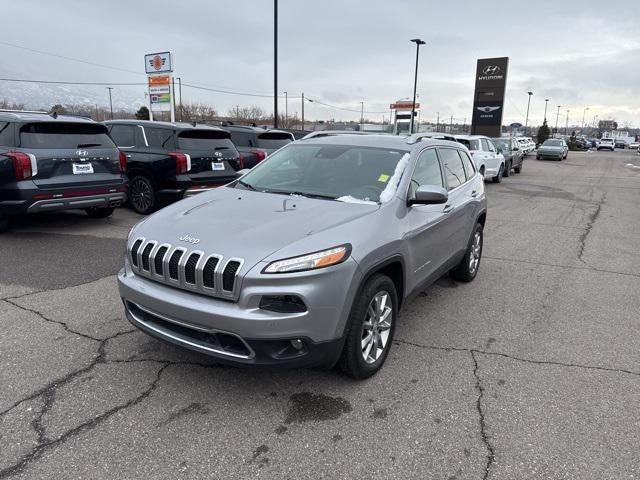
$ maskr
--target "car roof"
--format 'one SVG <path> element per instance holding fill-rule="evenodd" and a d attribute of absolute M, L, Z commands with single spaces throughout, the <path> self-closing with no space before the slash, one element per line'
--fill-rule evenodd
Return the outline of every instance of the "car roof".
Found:
<path fill-rule="evenodd" d="M 440 146 L 455 146 L 464 149 L 464 146 L 455 142 L 436 139 L 424 138 L 414 143 L 409 143 L 407 137 L 392 135 L 370 135 L 345 134 L 341 135 L 335 135 L 309 138 L 304 140 L 304 142 L 295 142 L 291 145 L 339 145 L 361 147 L 367 147 L 395 149 L 406 152 L 411 151 L 416 145 L 423 146 L 427 145 Z"/>
<path fill-rule="evenodd" d="M 454 135 L 455 139 L 470 140 L 483 138 L 487 138 L 488 139 L 489 137 L 482 135 Z"/>
<path fill-rule="evenodd" d="M 16 111 L 0 110 L 0 120 L 7 121 L 36 122 L 65 122 L 88 123 L 98 123 L 88 117 L 72 115 L 54 115 L 47 112 L 38 112 Z"/>
<path fill-rule="evenodd" d="M 253 132 L 259 134 L 267 132 L 286 133 L 284 134 L 294 135 L 290 131 L 271 128 L 272 129 L 243 125 L 237 125 L 223 125 L 219 127 L 229 131 L 235 130 L 238 131 L 246 131 Z"/>
<path fill-rule="evenodd" d="M 102 122 L 106 125 L 135 125 L 171 129 L 181 129 L 185 130 L 194 129 L 207 129 L 219 131 L 224 131 L 225 129 L 218 127 L 204 124 L 181 122 L 169 122 L 145 120 L 127 119 L 119 119 L 117 120 L 109 120 Z"/>

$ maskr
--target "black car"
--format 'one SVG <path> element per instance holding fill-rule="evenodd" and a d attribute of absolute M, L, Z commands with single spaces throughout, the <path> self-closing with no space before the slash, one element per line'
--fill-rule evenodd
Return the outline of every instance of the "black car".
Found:
<path fill-rule="evenodd" d="M 513 169 L 514 173 L 520 173 L 522 169 L 525 155 L 518 141 L 512 137 L 500 137 L 491 139 L 496 147 L 498 152 L 504 156 L 505 162 L 504 177 L 508 177 Z"/>
<path fill-rule="evenodd" d="M 228 124 L 223 124 L 223 128 L 231 133 L 231 139 L 233 143 L 242 156 L 243 168 L 252 168 L 264 159 L 270 154 L 282 147 L 295 140 L 294 135 L 290 132 L 281 130 L 269 129 L 265 129 L 257 127 Z"/>
<path fill-rule="evenodd" d="M 231 141 L 229 132 L 220 128 L 203 125 L 183 123 L 157 122 L 141 120 L 115 120 L 104 122 L 116 144 L 125 153 L 127 160 L 126 173 L 130 182 L 130 205 L 137 213 L 148 214 L 164 204 L 229 183 L 240 175 L 235 173 L 242 168 L 240 155 Z"/>
<path fill-rule="evenodd" d="M 127 180 L 124 174 L 126 160 L 109 136 L 106 126 L 86 118 L 36 112 L 0 111 L 0 230 L 7 228 L 11 216 L 40 212 L 73 209 L 84 209 L 91 217 L 106 217 L 112 214 L 114 209 L 126 200 Z"/>
<path fill-rule="evenodd" d="M 627 143 L 623 140 L 619 139 L 616 139 L 615 142 L 615 148 L 624 149 L 627 147 Z"/>

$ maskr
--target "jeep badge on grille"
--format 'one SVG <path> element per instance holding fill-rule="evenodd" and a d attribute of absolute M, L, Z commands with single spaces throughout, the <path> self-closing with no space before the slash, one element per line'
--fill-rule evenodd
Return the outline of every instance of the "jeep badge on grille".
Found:
<path fill-rule="evenodd" d="M 187 234 L 179 238 L 180 241 L 182 241 L 190 243 L 194 245 L 198 244 L 200 241 L 200 239 L 198 238 L 191 237 L 191 236 Z"/>

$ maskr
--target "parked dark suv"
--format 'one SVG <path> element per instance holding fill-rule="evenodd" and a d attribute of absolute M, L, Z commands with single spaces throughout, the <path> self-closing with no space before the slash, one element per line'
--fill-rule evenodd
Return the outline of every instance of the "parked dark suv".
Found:
<path fill-rule="evenodd" d="M 155 122 L 139 120 L 116 120 L 105 122 L 114 141 L 127 157 L 127 168 L 126 173 L 130 181 L 130 205 L 137 213 L 148 214 L 164 204 L 226 184 L 238 177 L 237 170 L 241 169 L 240 156 L 230 139 L 230 134 L 222 129 L 204 125 L 181 123 Z"/>
<path fill-rule="evenodd" d="M 505 161 L 505 166 L 503 174 L 504 177 L 509 177 L 512 169 L 515 173 L 519 174 L 522 170 L 524 159 L 524 153 L 519 142 L 513 137 L 500 137 L 491 139 L 498 150 L 498 153 L 502 153 Z"/>
<path fill-rule="evenodd" d="M 243 168 L 252 168 L 264 159 L 270 154 L 282 147 L 295 140 L 294 136 L 291 132 L 273 129 L 267 130 L 257 127 L 227 124 L 222 127 L 230 132 L 232 141 L 242 156 Z"/>
<path fill-rule="evenodd" d="M 35 112 L 18 112 L 0 111 L 0 230 L 7 228 L 10 216 L 30 213 L 71 209 L 84 209 L 91 217 L 107 217 L 126 199 L 127 181 L 123 172 L 126 167 L 126 159 L 110 138 L 104 125 L 85 118 Z"/>

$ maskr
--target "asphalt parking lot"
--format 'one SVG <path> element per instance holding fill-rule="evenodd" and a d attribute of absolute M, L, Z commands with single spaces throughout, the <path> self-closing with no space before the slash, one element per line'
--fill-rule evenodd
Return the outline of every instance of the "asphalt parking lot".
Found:
<path fill-rule="evenodd" d="M 380 374 L 360 383 L 331 371 L 257 371 L 218 366 L 210 359 L 159 342 L 137 331 L 124 320 L 114 277 L 121 265 L 126 233 L 140 217 L 121 208 L 108 220 L 91 219 L 82 213 L 51 214 L 19 220 L 11 232 L 0 236 L 0 319 L 3 326 L 0 344 L 0 478 L 286 478 L 583 479 L 640 478 L 640 260 L 640 157 L 628 151 L 572 153 L 562 162 L 526 160 L 522 174 L 505 179 L 501 185 L 487 183 L 489 210 L 480 276 L 470 284 L 457 284 L 445 276 L 404 308 L 391 355 Z"/>

